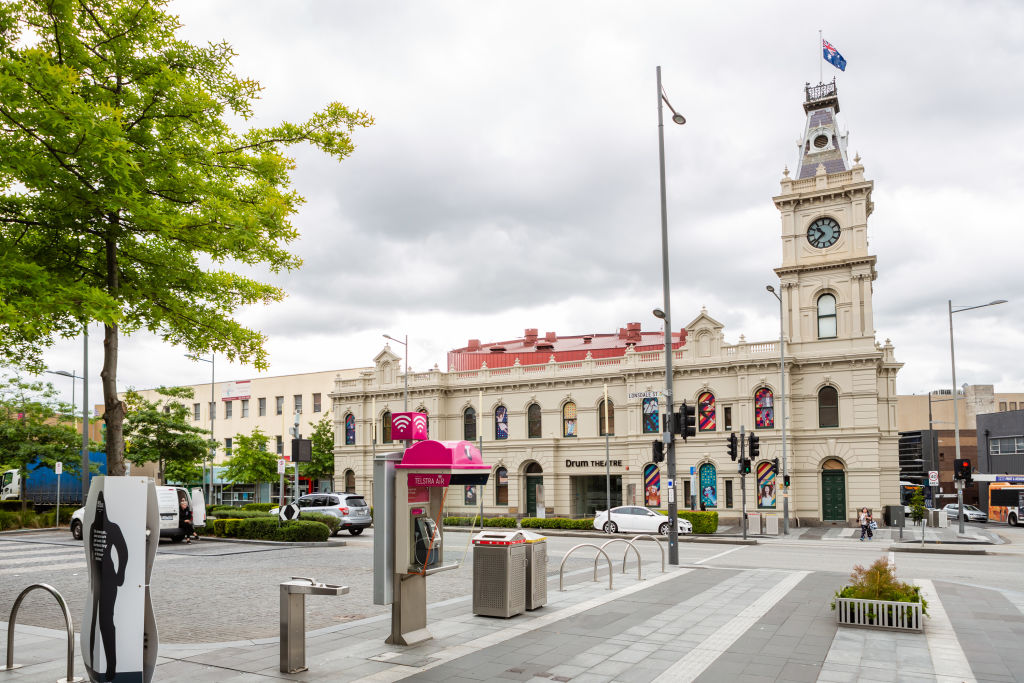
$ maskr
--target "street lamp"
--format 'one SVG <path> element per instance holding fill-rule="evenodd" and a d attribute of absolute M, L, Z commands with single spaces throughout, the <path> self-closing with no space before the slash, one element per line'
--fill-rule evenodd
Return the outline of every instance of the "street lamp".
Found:
<path fill-rule="evenodd" d="M 1006 299 L 998 299 L 985 304 L 970 306 L 961 306 L 954 309 L 950 299 L 948 302 L 952 380 L 952 394 L 954 405 L 955 457 L 958 462 L 960 458 L 960 446 L 958 400 L 955 367 L 954 339 L 953 330 L 953 314 L 990 306 L 1007 303 Z M 963 494 L 963 480 L 957 480 L 957 487 L 959 527 L 959 533 L 964 533 Z"/>
<path fill-rule="evenodd" d="M 782 428 L 782 470 L 784 491 L 783 492 L 783 533 L 788 535 L 789 525 L 789 488 L 786 484 L 788 474 L 787 457 L 785 398 L 785 376 L 784 353 L 783 312 L 783 303 L 780 294 L 776 292 L 772 285 L 767 285 L 766 290 L 779 300 L 779 309 L 780 331 L 779 341 L 780 353 L 780 416 Z"/>
<path fill-rule="evenodd" d="M 404 391 L 404 411 L 408 413 L 408 385 L 409 363 L 408 352 L 409 354 L 408 345 L 408 336 L 405 335 L 404 341 L 395 338 L 387 334 L 383 334 L 384 337 L 397 343 L 402 344 L 405 348 L 405 366 L 406 364 Z"/>
<path fill-rule="evenodd" d="M 200 357 L 192 354 L 186 354 L 186 357 L 196 361 L 207 362 L 211 364 L 211 399 L 209 412 L 210 416 L 210 430 L 211 450 L 209 478 L 206 483 L 206 501 L 208 505 L 211 504 L 212 486 L 212 481 L 214 473 L 214 462 L 216 455 L 216 444 L 214 440 L 214 432 L 216 408 L 215 393 L 215 356 L 213 353 L 209 359 Z M 204 479 L 206 476 L 206 464 L 204 461 L 203 469 Z"/>
<path fill-rule="evenodd" d="M 687 121 L 669 103 L 661 82 L 661 67 L 657 66 L 656 71 L 657 91 L 660 198 L 663 286 L 663 308 L 655 309 L 654 315 L 664 321 L 665 367 L 665 390 L 666 414 L 672 416 L 674 411 L 673 398 L 673 379 L 671 310 L 670 297 L 665 158 L 664 145 L 663 103 L 673 112 L 672 121 L 682 126 Z M 669 563 L 675 565 L 679 565 L 678 542 L 678 511 L 674 488 L 676 477 L 675 443 L 672 417 L 669 417 L 669 428 L 663 435 L 666 452 L 667 472 L 670 485 L 669 510 Z"/>
<path fill-rule="evenodd" d="M 89 447 L 88 432 L 89 424 L 87 387 L 84 383 L 85 377 L 80 377 L 71 372 L 60 370 L 56 371 L 47 371 L 48 373 L 72 378 L 72 414 L 74 414 L 75 402 L 75 380 L 79 379 L 83 380 L 83 411 L 81 465 L 82 488 L 83 492 L 82 502 L 83 506 L 87 500 L 89 481 Z"/>

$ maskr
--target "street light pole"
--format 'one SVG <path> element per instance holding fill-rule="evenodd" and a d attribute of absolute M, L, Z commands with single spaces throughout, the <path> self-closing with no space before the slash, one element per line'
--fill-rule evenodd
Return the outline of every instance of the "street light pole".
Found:
<path fill-rule="evenodd" d="M 788 473 L 787 456 L 785 397 L 785 382 L 783 314 L 783 303 L 781 295 L 781 286 L 778 294 L 772 285 L 768 285 L 765 289 L 779 300 L 779 309 L 780 331 L 779 341 L 780 353 L 780 416 L 782 428 L 782 452 L 783 498 L 783 533 L 788 536 L 789 528 L 789 487 L 785 484 Z"/>
<path fill-rule="evenodd" d="M 668 416 L 668 428 L 663 435 L 665 446 L 670 497 L 668 502 L 669 512 L 669 564 L 679 565 L 678 540 L 678 510 L 675 492 L 676 472 L 674 420 L 672 337 L 669 273 L 666 184 L 664 141 L 663 103 L 668 105 L 673 114 L 672 121 L 680 125 L 685 124 L 685 118 L 676 112 L 668 102 L 662 86 L 661 67 L 657 66 L 656 73 L 658 108 L 658 132 L 662 258 L 663 284 L 663 308 L 659 316 L 656 310 L 655 315 L 664 320 L 665 358 L 665 409 Z"/>
<path fill-rule="evenodd" d="M 88 476 L 89 458 L 88 453 L 88 414 L 87 409 L 88 399 L 87 384 L 84 376 L 80 377 L 71 372 L 61 370 L 57 371 L 47 371 L 48 373 L 72 378 L 72 415 L 74 415 L 75 407 L 75 379 L 83 379 L 83 415 L 82 438 L 82 459 L 81 468 L 83 493 L 82 504 L 84 505 L 87 499 L 89 479 Z M 87 364 L 86 369 L 82 375 L 87 375 Z M 60 502 L 58 493 L 58 507 Z M 59 527 L 59 518 L 56 523 Z M 59 476 L 58 478 L 58 491 L 59 489 Z M 87 343 L 86 345 L 86 356 L 87 354 Z"/>
<path fill-rule="evenodd" d="M 408 335 L 404 335 L 404 341 L 395 338 L 387 334 L 383 334 L 384 337 L 403 345 L 405 349 L 405 361 L 404 390 L 404 398 L 403 411 L 408 413 L 408 400 L 409 396 L 408 387 L 409 361 Z"/>
<path fill-rule="evenodd" d="M 982 305 L 958 307 L 955 311 L 950 299 L 948 303 L 952 380 L 952 395 L 954 406 L 955 456 L 957 463 L 960 459 L 960 445 L 958 399 L 955 369 L 955 360 L 953 326 L 953 314 L 970 310 L 1006 303 L 1008 301 L 999 299 Z M 965 532 L 963 508 L 963 481 L 958 479 L 957 484 L 958 512 L 958 529 L 961 534 Z"/>
<path fill-rule="evenodd" d="M 210 417 L 210 430 L 211 452 L 209 471 L 209 478 L 206 483 L 206 501 L 208 505 L 212 503 L 211 499 L 214 461 L 216 456 L 216 444 L 214 438 L 214 432 L 216 412 L 215 391 L 215 355 L 211 353 L 211 357 L 208 359 L 189 354 L 185 354 L 189 359 L 211 363 L 211 399 L 209 411 Z M 204 478 L 206 477 L 207 469 L 205 461 L 204 462 L 203 468 Z"/>

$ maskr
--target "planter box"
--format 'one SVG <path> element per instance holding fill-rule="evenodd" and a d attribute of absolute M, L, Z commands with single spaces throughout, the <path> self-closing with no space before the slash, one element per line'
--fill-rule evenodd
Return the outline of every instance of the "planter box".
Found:
<path fill-rule="evenodd" d="M 836 598 L 836 610 L 839 624 L 843 625 L 912 632 L 922 632 L 924 626 L 921 602 L 901 602 L 848 598 Z"/>

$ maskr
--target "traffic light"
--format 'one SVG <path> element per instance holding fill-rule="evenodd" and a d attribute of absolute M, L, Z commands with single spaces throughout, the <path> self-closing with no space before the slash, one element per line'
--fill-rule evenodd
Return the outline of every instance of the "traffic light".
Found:
<path fill-rule="evenodd" d="M 783 481 L 784 487 L 788 488 L 790 485 L 790 475 L 786 474 L 783 477 Z"/>
<path fill-rule="evenodd" d="M 736 461 L 738 454 L 738 439 L 736 433 L 731 433 L 728 438 L 727 443 L 727 450 L 731 460 Z"/>
<path fill-rule="evenodd" d="M 664 461 L 664 445 L 663 441 L 659 439 L 652 443 L 653 449 L 652 462 L 657 463 Z"/>
<path fill-rule="evenodd" d="M 972 483 L 972 475 L 971 460 L 962 458 L 955 460 L 954 468 L 954 478 L 963 480 L 967 483 Z"/>
<path fill-rule="evenodd" d="M 751 459 L 745 458 L 740 461 L 740 465 L 739 472 L 742 474 L 751 474 Z"/>
<path fill-rule="evenodd" d="M 680 433 L 683 437 L 684 441 L 688 438 L 696 435 L 696 407 L 688 405 L 684 400 L 681 406 L 678 419 L 678 426 Z"/>
<path fill-rule="evenodd" d="M 752 433 L 749 436 L 749 455 L 751 460 L 758 458 L 759 454 L 759 437 Z"/>
<path fill-rule="evenodd" d="M 772 461 L 773 470 L 776 475 L 778 475 L 780 470 L 779 467 L 779 459 L 775 457 Z"/>

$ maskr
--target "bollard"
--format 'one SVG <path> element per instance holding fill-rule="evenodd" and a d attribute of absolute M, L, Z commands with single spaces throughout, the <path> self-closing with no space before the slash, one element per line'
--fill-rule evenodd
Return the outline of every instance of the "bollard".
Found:
<path fill-rule="evenodd" d="M 305 626 L 304 611 L 306 595 L 341 595 L 349 593 L 349 587 L 337 585 L 318 583 L 313 578 L 299 577 L 292 577 L 292 581 L 280 583 L 280 671 L 284 673 L 296 673 L 308 670 L 305 664 Z"/>

